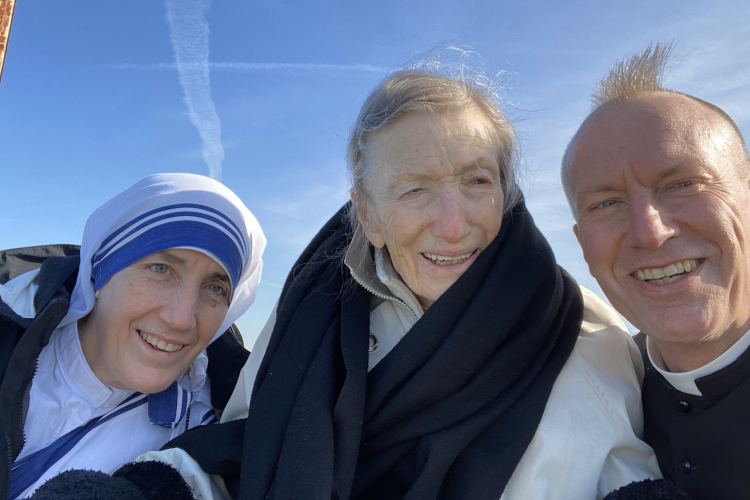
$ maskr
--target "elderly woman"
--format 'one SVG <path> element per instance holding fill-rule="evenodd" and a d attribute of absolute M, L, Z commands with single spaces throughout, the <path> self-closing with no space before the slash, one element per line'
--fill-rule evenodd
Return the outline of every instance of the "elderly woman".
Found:
<path fill-rule="evenodd" d="M 351 202 L 327 223 L 299 258 L 288 278 L 274 313 L 261 333 L 219 425 L 192 431 L 140 459 L 165 461 L 177 467 L 199 498 L 367 500 L 490 499 L 541 499 L 580 500 L 601 498 L 624 484 L 660 475 L 651 449 L 639 439 L 642 428 L 639 386 L 640 357 L 617 315 L 590 292 L 582 289 L 561 269 L 525 207 L 515 180 L 515 133 L 486 87 L 416 69 L 391 74 L 367 99 L 351 134 L 348 161 L 352 182 Z"/>
<path fill-rule="evenodd" d="M 187 429 L 216 420 L 223 384 L 233 384 L 246 355 L 231 331 L 222 337 L 209 365 L 206 348 L 252 305 L 260 278 L 265 237 L 254 217 L 232 191 L 210 178 L 188 174 L 162 174 L 145 178 L 99 208 L 87 221 L 80 250 L 80 265 L 75 246 L 22 249 L 3 252 L 1 275 L 8 281 L 0 287 L 0 328 L 2 332 L 0 415 L 5 453 L 0 498 L 25 498 L 50 477 L 72 468 L 111 472 L 149 450 L 155 450 Z M 39 269 L 21 274 L 31 266 Z M 231 377 L 231 365 L 238 368 Z"/>

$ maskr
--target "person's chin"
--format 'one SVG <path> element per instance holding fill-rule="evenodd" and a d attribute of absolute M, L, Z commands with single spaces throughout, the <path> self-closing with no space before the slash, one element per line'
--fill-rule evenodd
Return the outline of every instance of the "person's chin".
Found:
<path fill-rule="evenodd" d="M 163 391 L 170 387 L 174 381 L 178 378 L 171 373 L 167 374 L 161 373 L 153 373 L 153 371 L 149 371 L 150 376 L 146 377 L 141 377 L 135 378 L 128 383 L 132 390 L 146 394 L 155 394 Z"/>
<path fill-rule="evenodd" d="M 666 342 L 699 342 L 713 326 L 706 322 L 705 305 L 695 304 L 686 304 L 681 306 L 657 309 L 646 306 L 640 309 L 640 315 L 634 312 L 632 320 L 628 318 L 635 327 L 658 340 Z"/>

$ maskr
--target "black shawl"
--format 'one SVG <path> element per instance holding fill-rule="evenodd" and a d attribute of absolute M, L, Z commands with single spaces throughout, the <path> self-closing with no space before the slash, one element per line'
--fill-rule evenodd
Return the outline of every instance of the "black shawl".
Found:
<path fill-rule="evenodd" d="M 535 433 L 553 385 L 575 344 L 583 314 L 582 298 L 576 282 L 557 265 L 550 248 L 521 201 L 503 220 L 500 233 L 461 277 L 437 301 L 378 365 L 368 375 L 369 294 L 354 282 L 340 257 L 351 241 L 345 206 L 325 225 L 303 253 L 290 274 L 281 295 L 274 330 L 255 382 L 248 418 L 185 434 L 170 444 L 188 450 L 207 472 L 223 474 L 230 493 L 241 500 L 456 499 L 498 499 Z"/>

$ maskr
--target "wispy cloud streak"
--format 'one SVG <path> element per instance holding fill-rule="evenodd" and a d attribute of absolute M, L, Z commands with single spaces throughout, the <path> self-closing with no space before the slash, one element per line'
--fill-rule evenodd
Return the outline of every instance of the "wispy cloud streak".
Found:
<path fill-rule="evenodd" d="M 208 167 L 210 177 L 221 180 L 224 152 L 221 141 L 221 123 L 211 96 L 209 72 L 209 29 L 206 14 L 210 6 L 210 0 L 167 0 L 167 18 L 170 30 L 170 36 L 175 56 L 175 62 L 172 67 L 177 69 L 179 81 L 183 91 L 183 96 L 191 121 L 198 131 L 202 142 L 202 156 Z"/>
<path fill-rule="evenodd" d="M 288 74 L 336 74 L 359 73 L 369 73 L 382 74 L 390 72 L 392 68 L 362 64 L 336 64 L 314 63 L 262 63 L 240 62 L 209 62 L 208 67 L 214 71 L 227 71 L 253 73 Z M 141 64 L 122 63 L 120 64 L 108 64 L 104 66 L 110 69 L 148 71 L 172 71 L 177 69 L 177 63 L 163 63 Z"/>

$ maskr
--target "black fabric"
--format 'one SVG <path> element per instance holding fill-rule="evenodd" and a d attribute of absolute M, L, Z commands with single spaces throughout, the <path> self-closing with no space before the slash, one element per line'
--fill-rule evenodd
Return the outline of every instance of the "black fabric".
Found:
<path fill-rule="evenodd" d="M 70 470 L 56 476 L 45 483 L 31 496 L 29 500 L 147 500 L 136 486 L 125 479 L 112 477 L 100 472 L 85 470 Z"/>
<path fill-rule="evenodd" d="M 634 482 L 620 488 L 608 494 L 603 500 L 691 500 L 686 494 L 669 481 L 648 479 L 642 481 Z"/>
<path fill-rule="evenodd" d="M 182 445 L 210 473 L 223 473 L 230 494 L 243 500 L 278 499 L 498 499 L 536 430 L 553 384 L 574 346 L 582 321 L 583 303 L 577 284 L 556 264 L 550 248 L 521 202 L 503 221 L 499 235 L 460 278 L 429 309 L 397 346 L 368 374 L 369 294 L 355 283 L 339 258 L 348 246 L 350 230 L 345 221 L 346 206 L 327 223 L 304 252 L 289 275 L 280 299 L 275 327 L 257 377 L 244 433 L 222 424 L 184 437 Z M 215 448 L 209 465 L 202 458 L 223 431 L 245 441 L 240 457 L 236 447 L 226 450 L 224 462 L 217 461 Z M 228 469 L 231 463 L 241 458 L 239 477 Z"/>
<path fill-rule="evenodd" d="M 77 247 L 73 245 L 52 245 L 0 251 L 0 282 L 2 283 L 28 271 L 41 267 L 38 281 L 43 295 L 35 298 L 36 317 L 32 320 L 22 319 L 0 300 L 0 431 L 2 435 L 3 460 L 0 460 L 0 500 L 7 498 L 11 465 L 23 447 L 23 428 L 28 392 L 36 367 L 36 359 L 42 348 L 46 346 L 52 333 L 67 312 L 71 293 L 75 283 L 78 265 Z"/>
<path fill-rule="evenodd" d="M 48 245 L 50 246 L 24 248 L 0 251 L 0 285 L 21 274 L 41 267 L 39 279 L 39 289 L 34 301 L 35 308 L 40 314 L 53 299 L 68 301 L 75 283 L 79 259 L 77 253 L 78 247 L 71 245 Z M 7 305 L 0 300 L 0 384 L 4 378 L 12 352 L 26 330 L 30 327 L 34 320 L 20 317 Z"/>
<path fill-rule="evenodd" d="M 235 325 L 231 325 L 222 335 L 208 346 L 207 353 L 209 360 L 221 360 L 221 362 L 208 363 L 207 372 L 211 385 L 211 405 L 218 410 L 224 409 L 231 395 L 240 373 L 250 353 L 244 347 L 239 329 Z"/>
<path fill-rule="evenodd" d="M 696 384 L 703 396 L 685 394 L 673 388 L 645 357 L 646 373 L 643 387 L 644 425 L 646 442 L 653 447 L 664 477 L 688 493 L 693 500 L 737 500 L 750 498 L 750 476 L 747 472 L 750 465 L 750 349 L 733 363 L 721 370 L 697 380 Z"/>
<path fill-rule="evenodd" d="M 149 462 L 130 463 L 117 470 L 112 476 L 97 471 L 81 470 L 72 470 L 64 472 L 52 478 L 41 486 L 30 498 L 30 500 L 195 500 L 192 491 L 177 470 L 162 462 L 148 461 Z"/>
<path fill-rule="evenodd" d="M 237 498 L 246 419 L 241 419 L 224 423 L 198 427 L 189 430 L 165 444 L 162 449 L 181 448 L 197 459 L 202 469 L 207 473 L 223 475 L 227 483 L 227 488 L 232 497 Z"/>
<path fill-rule="evenodd" d="M 123 478 L 136 486 L 145 500 L 193 500 L 194 496 L 191 489 L 176 469 L 164 463 L 156 461 L 147 461 L 143 462 L 134 462 L 125 465 L 113 473 L 113 478 Z"/>

